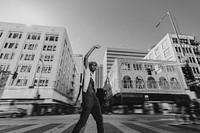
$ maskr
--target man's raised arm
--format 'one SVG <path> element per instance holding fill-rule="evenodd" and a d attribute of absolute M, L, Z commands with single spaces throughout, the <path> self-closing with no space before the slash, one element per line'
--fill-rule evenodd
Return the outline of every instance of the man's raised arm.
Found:
<path fill-rule="evenodd" d="M 98 45 L 94 45 L 87 53 L 84 57 L 84 65 L 86 69 L 88 66 L 88 59 L 91 54 L 95 49 L 99 49 L 101 46 L 97 44 Z"/>

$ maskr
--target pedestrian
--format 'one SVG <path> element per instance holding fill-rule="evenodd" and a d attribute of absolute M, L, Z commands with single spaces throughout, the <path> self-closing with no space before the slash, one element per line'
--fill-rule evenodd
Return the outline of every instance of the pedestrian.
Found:
<path fill-rule="evenodd" d="M 99 101 L 95 94 L 97 90 L 95 90 L 94 75 L 94 73 L 97 67 L 97 63 L 92 61 L 88 63 L 88 58 L 95 49 L 99 49 L 101 47 L 98 45 L 94 45 L 87 53 L 84 57 L 84 65 L 85 69 L 84 70 L 84 74 L 82 94 L 82 111 L 79 119 L 72 132 L 73 133 L 79 133 L 79 132 L 85 125 L 87 121 L 90 114 L 92 114 L 93 117 L 96 122 L 97 128 L 98 133 L 104 133 L 103 120 L 103 118 Z"/>

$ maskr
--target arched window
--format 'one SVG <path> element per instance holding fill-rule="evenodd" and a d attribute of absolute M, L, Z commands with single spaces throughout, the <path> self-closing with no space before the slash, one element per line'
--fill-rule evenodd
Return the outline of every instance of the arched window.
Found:
<path fill-rule="evenodd" d="M 123 87 L 126 88 L 133 88 L 132 85 L 132 81 L 130 77 L 128 76 L 124 76 L 123 81 Z"/>
<path fill-rule="evenodd" d="M 154 78 L 152 77 L 148 77 L 147 82 L 147 88 L 152 89 L 157 88 L 157 84 Z"/>
<path fill-rule="evenodd" d="M 159 80 L 159 86 L 163 89 L 169 89 L 169 84 L 167 80 L 163 77 L 160 77 Z"/>
<path fill-rule="evenodd" d="M 136 77 L 136 78 L 135 82 L 136 88 L 140 89 L 144 89 L 145 88 L 145 84 L 143 78 L 140 76 Z"/>
<path fill-rule="evenodd" d="M 181 89 L 180 83 L 178 81 L 175 77 L 172 77 L 170 80 L 170 85 L 172 89 Z"/>

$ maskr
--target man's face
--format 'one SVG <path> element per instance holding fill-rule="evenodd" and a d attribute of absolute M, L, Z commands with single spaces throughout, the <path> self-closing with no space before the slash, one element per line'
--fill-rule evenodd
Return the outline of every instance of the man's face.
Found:
<path fill-rule="evenodd" d="M 90 71 L 93 72 L 97 69 L 97 64 L 95 63 L 91 63 L 89 66 Z"/>

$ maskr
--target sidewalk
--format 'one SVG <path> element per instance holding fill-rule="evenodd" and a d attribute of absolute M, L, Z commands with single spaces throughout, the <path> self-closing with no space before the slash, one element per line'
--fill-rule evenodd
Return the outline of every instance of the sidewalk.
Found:
<path fill-rule="evenodd" d="M 189 123 L 191 124 L 183 124 L 176 122 L 169 124 L 168 125 L 176 127 L 188 129 L 192 131 L 200 132 L 200 122 L 199 122 L 195 124 Z"/>

